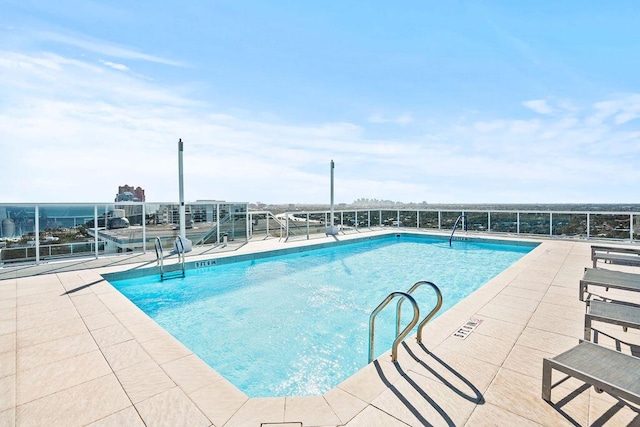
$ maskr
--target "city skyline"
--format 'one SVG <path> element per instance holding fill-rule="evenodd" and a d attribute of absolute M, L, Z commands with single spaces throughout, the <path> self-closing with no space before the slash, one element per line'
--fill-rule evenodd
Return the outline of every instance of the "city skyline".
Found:
<path fill-rule="evenodd" d="M 351 2 L 326 2 L 319 4 L 243 1 L 231 3 L 195 1 L 183 6 L 168 2 L 96 2 L 67 0 L 54 4 L 31 1 L 5 1 L 0 22 L 0 125 L 4 185 L 0 191 L 1 202 L 89 202 L 113 199 L 113 189 L 127 181 L 145 188 L 150 200 L 167 201 L 178 199 L 177 139 L 184 139 L 185 200 L 240 200 L 273 203 L 329 203 L 329 162 L 335 159 L 335 202 L 350 203 L 359 198 L 436 203 L 634 203 L 634 189 L 640 185 L 640 95 L 637 77 L 640 5 L 632 1 L 617 1 L 616 6 L 569 1 L 515 5 L 505 1 L 391 4 L 375 1 L 366 8 Z"/>

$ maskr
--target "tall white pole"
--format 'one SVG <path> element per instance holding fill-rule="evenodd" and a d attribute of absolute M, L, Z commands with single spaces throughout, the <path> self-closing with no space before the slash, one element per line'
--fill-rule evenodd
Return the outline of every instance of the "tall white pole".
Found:
<path fill-rule="evenodd" d="M 331 160 L 330 169 L 330 211 L 329 224 L 326 230 L 326 235 L 334 235 L 338 234 L 338 232 L 334 225 L 334 162 L 335 161 Z"/>
<path fill-rule="evenodd" d="M 180 202 L 179 211 L 180 233 L 181 238 L 184 239 L 186 238 L 186 232 L 185 219 L 186 213 L 184 201 L 183 169 L 183 143 L 181 139 L 179 139 L 178 147 L 179 155 L 179 204 Z"/>

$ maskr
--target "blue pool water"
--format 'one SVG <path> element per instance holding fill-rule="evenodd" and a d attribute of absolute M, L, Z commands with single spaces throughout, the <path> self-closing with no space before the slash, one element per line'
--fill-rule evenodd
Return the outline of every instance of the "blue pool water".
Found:
<path fill-rule="evenodd" d="M 438 285 L 444 296 L 443 312 L 529 252 L 533 246 L 456 242 L 450 249 L 449 242 L 421 237 L 393 237 L 186 271 L 185 277 L 160 282 L 158 276 L 112 281 L 113 285 L 168 331 L 250 397 L 319 395 L 334 387 L 367 364 L 369 316 L 373 309 L 393 290 L 406 290 L 419 280 L 429 280 Z M 391 303 L 376 319 L 376 357 L 390 349 L 395 333 L 395 304 Z M 421 287 L 413 293 L 421 311 L 421 319 L 434 306 L 436 299 L 432 289 Z M 404 304 L 402 318 L 407 321 L 412 317 L 410 304 Z M 428 345 L 428 335 L 423 338 Z"/>

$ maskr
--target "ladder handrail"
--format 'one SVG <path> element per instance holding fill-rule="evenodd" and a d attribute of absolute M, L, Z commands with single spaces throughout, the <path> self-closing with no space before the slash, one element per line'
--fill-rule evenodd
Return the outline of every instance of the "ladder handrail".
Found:
<path fill-rule="evenodd" d="M 416 324 L 419 318 L 419 308 L 414 298 L 410 294 L 399 291 L 394 291 L 387 296 L 370 315 L 369 330 L 369 352 L 368 359 L 370 364 L 373 360 L 374 348 L 375 322 L 375 318 L 380 311 L 396 296 L 400 296 L 409 300 L 413 306 L 414 312 L 414 317 L 407 327 L 399 334 L 395 337 L 392 347 L 392 360 L 394 363 L 397 359 L 397 347 Z"/>
<path fill-rule="evenodd" d="M 419 287 L 423 285 L 428 285 L 432 287 L 436 293 L 437 297 L 437 302 L 435 306 L 419 324 L 417 334 L 417 342 L 420 343 L 422 342 L 422 330 L 427 323 L 432 319 L 442 306 L 443 301 L 443 297 L 441 292 L 437 285 L 429 281 L 417 281 L 406 293 L 410 295 Z M 396 335 L 398 332 L 400 327 L 401 321 L 401 307 L 405 299 L 406 298 L 401 298 L 397 304 L 397 313 L 396 317 L 397 321 L 396 328 Z"/>
<path fill-rule="evenodd" d="M 160 267 L 160 272 L 161 280 L 162 280 L 164 273 L 164 268 L 163 261 L 164 255 L 161 240 L 159 236 L 157 236 L 154 243 L 157 260 L 157 265 L 161 266 Z"/>
<path fill-rule="evenodd" d="M 459 215 L 453 227 L 449 242 L 451 247 L 452 243 L 452 240 L 459 223 L 463 220 L 463 226 L 466 232 L 467 230 L 467 224 L 466 220 L 467 216 L 463 214 Z"/>
<path fill-rule="evenodd" d="M 176 247 L 176 251 L 178 255 L 178 260 L 181 264 L 182 275 L 184 276 L 185 274 L 185 251 L 184 244 L 183 240 L 181 236 L 177 236 L 174 245 Z M 177 247 L 179 242 L 181 248 Z"/>

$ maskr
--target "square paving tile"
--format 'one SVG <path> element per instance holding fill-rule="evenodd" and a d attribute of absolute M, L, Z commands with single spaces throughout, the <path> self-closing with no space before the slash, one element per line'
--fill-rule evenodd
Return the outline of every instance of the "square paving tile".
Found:
<path fill-rule="evenodd" d="M 85 425 L 104 418 L 122 410 L 132 405 L 113 374 L 104 376 L 68 389 L 52 394 L 17 407 L 17 425 L 24 426 L 49 426 L 58 425 L 62 426 Z"/>
<path fill-rule="evenodd" d="M 133 403 L 138 403 L 149 398 L 175 387 L 175 383 L 170 378 L 154 361 L 150 360 L 134 365 L 116 372 L 116 374 L 125 391 Z"/>
<path fill-rule="evenodd" d="M 99 350 L 55 362 L 46 364 L 27 370 L 21 370 L 17 375 L 17 401 L 18 405 L 32 401 L 40 398 L 111 373 L 111 370 Z"/>
<path fill-rule="evenodd" d="M 212 424 L 202 413 L 197 407 L 184 393 L 180 388 L 175 387 L 136 404 L 136 407 L 146 426 L 191 426 L 196 427 L 200 426 L 205 427 Z"/>

